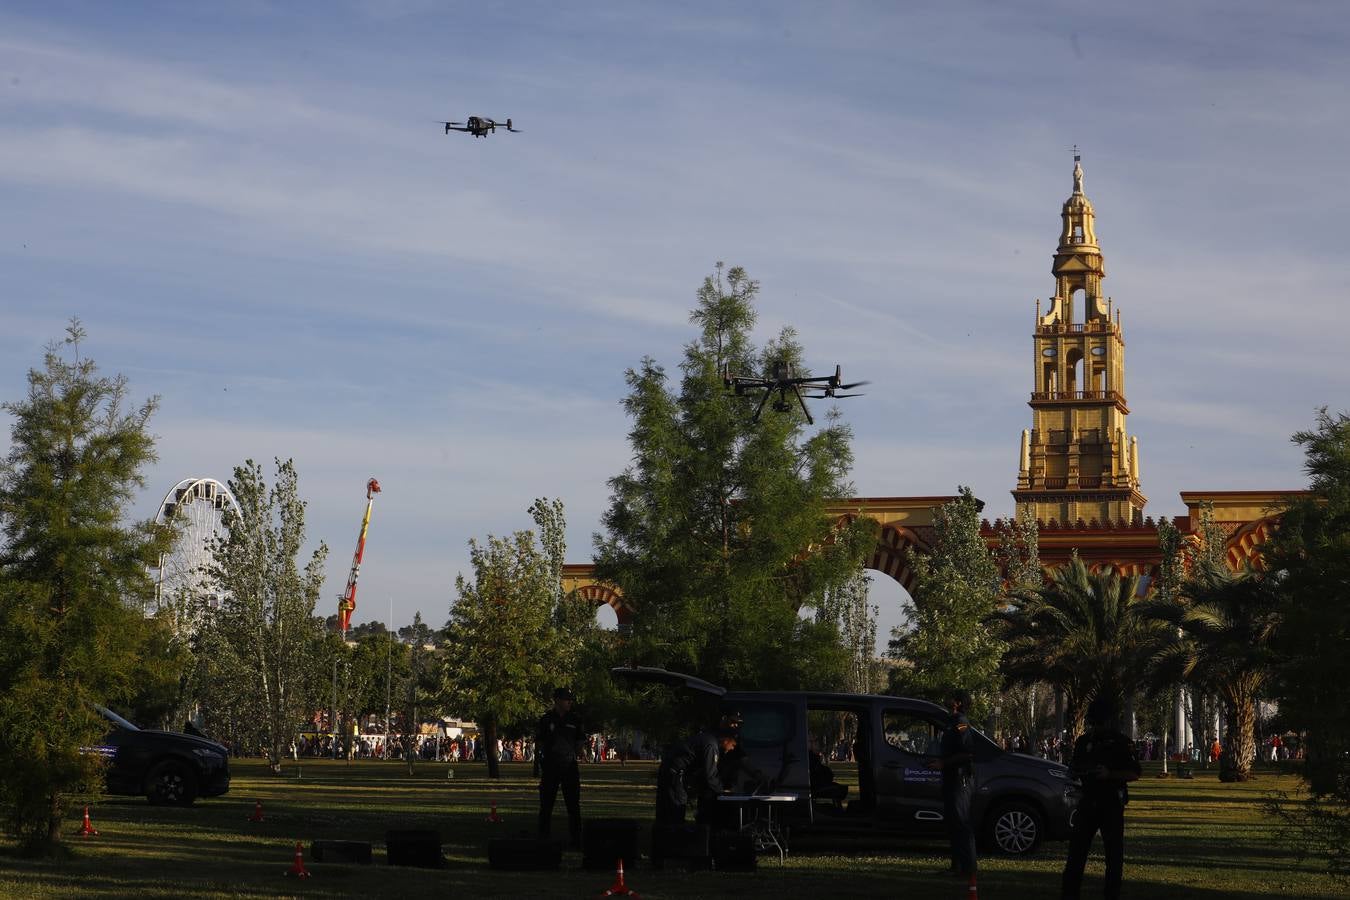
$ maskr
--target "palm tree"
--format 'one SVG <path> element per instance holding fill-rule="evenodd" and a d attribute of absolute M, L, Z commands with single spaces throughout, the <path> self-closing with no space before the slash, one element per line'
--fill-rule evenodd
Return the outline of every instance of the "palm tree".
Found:
<path fill-rule="evenodd" d="M 1249 569 L 1236 573 L 1221 564 L 1201 562 L 1174 601 L 1149 602 L 1142 612 L 1167 627 L 1150 664 L 1150 680 L 1155 684 L 1170 684 L 1182 679 L 1217 694 L 1225 706 L 1225 723 L 1219 776 L 1221 781 L 1246 781 L 1250 776 L 1256 753 L 1255 730 L 1256 696 L 1271 673 L 1275 654 L 1272 645 L 1278 625 L 1278 591 L 1272 579 Z"/>
<path fill-rule="evenodd" d="M 1008 644 L 1001 667 L 1009 684 L 1047 682 L 1066 696 L 1071 737 L 1081 734 L 1087 705 L 1095 697 L 1107 697 L 1119 705 L 1140 685 L 1161 625 L 1140 615 L 1139 576 L 1121 577 L 1114 568 L 1092 573 L 1076 554 L 1067 566 L 1052 571 L 1043 586 L 1013 593 L 1006 608 L 995 614 Z"/>

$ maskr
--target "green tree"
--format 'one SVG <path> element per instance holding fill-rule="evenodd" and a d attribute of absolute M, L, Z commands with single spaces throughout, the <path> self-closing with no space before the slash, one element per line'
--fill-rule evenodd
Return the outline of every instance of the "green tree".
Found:
<path fill-rule="evenodd" d="M 1301 771 L 1311 793 L 1310 799 L 1298 806 L 1286 803 L 1284 810 L 1296 824 L 1306 848 L 1326 860 L 1331 871 L 1342 879 L 1350 877 L 1350 722 L 1350 706 L 1345 701 L 1345 686 L 1350 683 L 1350 417 L 1343 413 L 1333 416 L 1323 407 L 1315 428 L 1292 436 L 1305 450 L 1305 469 L 1310 477 L 1309 494 L 1292 500 L 1283 511 L 1278 530 L 1262 550 L 1268 570 L 1278 575 L 1281 600 L 1281 627 L 1275 643 L 1281 657 L 1273 689 L 1285 727 L 1303 734 L 1307 755 Z"/>
<path fill-rule="evenodd" d="M 1039 559 L 1039 526 L 1031 510 L 1024 509 L 1017 512 L 1014 517 L 996 522 L 997 543 L 994 552 L 996 563 L 1003 576 L 1001 593 L 1005 596 L 1019 590 L 1030 590 L 1043 586 L 1045 575 Z M 1052 691 L 1042 682 L 1006 684 L 998 697 L 998 721 L 1008 732 L 1034 741 L 1044 725 Z"/>
<path fill-rule="evenodd" d="M 1226 726 L 1219 775 L 1221 781 L 1247 781 L 1256 755 L 1255 730 L 1257 696 L 1272 671 L 1274 660 L 1273 642 L 1279 619 L 1278 596 L 1274 582 L 1252 571 L 1233 573 L 1226 564 L 1217 565 L 1207 561 L 1199 564 L 1173 600 L 1156 599 L 1142 605 L 1139 612 L 1163 623 L 1150 664 L 1151 678 L 1165 685 L 1184 680 L 1204 690 L 1215 692 L 1224 705 Z"/>
<path fill-rule="evenodd" d="M 401 735 L 408 775 L 414 774 L 417 757 L 416 739 L 420 733 L 421 720 L 436 709 L 435 698 L 439 685 L 439 673 L 433 644 L 434 631 L 423 622 L 420 611 L 415 614 L 406 645 L 407 669 L 399 687 Z"/>
<path fill-rule="evenodd" d="M 995 614 L 994 620 L 1000 623 L 1007 646 L 1001 668 L 1007 683 L 1046 682 L 1065 694 L 1071 738 L 1081 734 L 1088 702 L 1099 696 L 1111 699 L 1118 707 L 1143 682 L 1147 661 L 1164 626 L 1142 615 L 1138 576 L 1122 577 L 1113 569 L 1094 573 L 1075 555 L 1067 566 L 1053 570 L 1044 586 L 1012 593 L 1007 607 Z"/>
<path fill-rule="evenodd" d="M 1000 573 L 996 562 L 980 533 L 980 504 L 968 487 L 960 486 L 958 498 L 939 507 L 934 514 L 935 538 L 932 552 L 911 554 L 916 584 L 912 601 L 905 604 L 906 625 L 893 630 L 889 653 L 901 663 L 891 670 L 891 689 L 898 694 L 925 697 L 941 704 L 952 689 L 963 688 L 972 695 L 971 718 L 983 717 L 989 710 L 1000 685 L 999 662 L 1005 648 L 989 618 L 997 611 L 1000 594 Z"/>
<path fill-rule="evenodd" d="M 842 690 L 861 693 L 874 693 L 880 688 L 882 679 L 881 665 L 876 657 L 876 626 L 879 610 L 869 602 L 870 581 L 861 566 L 853 576 L 836 588 L 826 591 L 823 599 L 816 611 L 817 623 L 833 625 L 848 656 L 848 666 L 844 682 L 839 686 Z"/>
<path fill-rule="evenodd" d="M 678 391 L 671 388 L 666 371 L 650 357 L 626 374 L 629 391 L 623 405 L 631 420 L 632 465 L 610 480 L 611 500 L 603 519 L 605 533 L 596 537 L 596 576 L 617 586 L 639 611 L 623 652 L 628 660 L 684 671 L 730 687 L 829 688 L 845 683 L 849 654 L 840 641 L 836 623 L 802 617 L 854 577 L 875 537 L 873 522 L 834 522 L 825 512 L 828 498 L 848 495 L 847 473 L 852 461 L 849 430 L 832 411 L 821 429 L 809 434 L 802 411 L 790 405 L 753 417 L 758 396 L 740 396 L 725 387 L 726 373 L 767 373 L 782 364 L 804 373 L 802 348 L 789 328 L 757 351 L 750 338 L 758 285 L 740 268 L 723 269 L 721 263 L 702 285 L 691 319 L 700 332 L 685 348 Z"/>
<path fill-rule="evenodd" d="M 97 743 L 107 727 L 92 706 L 130 701 L 141 686 L 141 653 L 157 638 L 140 611 L 154 594 L 147 570 L 169 546 L 172 534 L 150 522 L 128 522 L 125 514 L 137 490 L 143 487 L 142 468 L 155 459 L 148 422 L 157 405 L 154 398 L 135 408 L 126 407 L 127 383 L 123 377 L 101 377 L 93 360 L 78 355 L 83 329 L 72 319 L 65 344 L 73 349 L 73 359 L 64 358 L 62 345 L 49 345 L 42 368 L 29 371 L 27 398 L 2 406 L 13 418 L 9 452 L 0 465 L 0 524 L 5 540 L 0 552 L 0 772 L 0 799 L 6 828 L 29 854 L 49 855 L 60 851 L 62 821 L 74 796 L 96 792 L 101 779 L 99 759 L 79 749 Z"/>
<path fill-rule="evenodd" d="M 322 588 L 327 546 L 321 542 L 302 570 L 298 564 L 305 542 L 305 503 L 299 496 L 298 475 L 292 460 L 277 460 L 275 483 L 269 490 L 259 465 L 251 460 L 235 468 L 229 486 L 240 507 L 241 515 L 227 509 L 223 521 L 228 533 L 215 544 L 208 575 L 222 599 L 220 606 L 206 626 L 216 631 L 210 647 L 219 653 L 219 673 L 228 675 L 230 684 L 220 686 L 235 698 L 227 705 L 257 715 L 257 728 L 272 770 L 280 772 L 281 759 L 318 694 L 317 673 L 324 667 L 315 655 L 323 640 L 314 612 Z"/>
<path fill-rule="evenodd" d="M 551 687 L 568 682 L 574 673 L 565 666 L 572 657 L 571 637 L 559 628 L 561 530 L 565 527 L 560 507 L 539 500 L 529 509 L 542 535 L 537 543 L 534 530 L 521 530 L 508 537 L 489 536 L 484 544 L 472 539 L 469 543 L 473 580 L 456 577 L 456 598 L 444 631 L 443 705 L 461 716 L 472 717 L 483 730 L 490 778 L 500 778 L 495 742 L 503 729 L 522 730 L 543 708 Z"/>

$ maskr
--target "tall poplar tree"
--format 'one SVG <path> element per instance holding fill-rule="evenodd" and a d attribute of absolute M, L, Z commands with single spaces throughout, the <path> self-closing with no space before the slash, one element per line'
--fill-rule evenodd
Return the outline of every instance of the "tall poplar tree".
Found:
<path fill-rule="evenodd" d="M 678 385 L 672 385 L 665 369 L 649 356 L 627 374 L 629 393 L 622 403 L 631 420 L 632 465 L 610 480 L 611 500 L 603 519 L 605 533 L 596 537 L 596 576 L 617 586 L 639 612 L 623 650 L 626 659 L 690 673 L 730 687 L 827 688 L 843 683 L 849 663 L 835 624 L 801 616 L 853 578 L 874 535 L 872 522 L 837 523 L 825 514 L 828 499 L 849 494 L 850 429 L 833 413 L 812 433 L 799 409 L 766 410 L 756 422 L 752 416 L 759 397 L 733 395 L 724 385 L 724 374 L 763 375 L 781 362 L 804 374 L 803 350 L 790 328 L 757 350 L 751 340 L 758 286 L 741 268 L 718 266 L 701 286 L 691 318 L 699 333 L 685 348 Z"/>
<path fill-rule="evenodd" d="M 312 700 L 311 689 L 321 662 L 314 657 L 321 644 L 320 620 L 315 619 L 314 610 L 322 588 L 327 547 L 322 542 L 301 570 L 299 560 L 305 544 L 305 503 L 299 496 L 298 475 L 292 460 L 276 460 L 276 481 L 269 489 L 259 465 L 250 459 L 236 468 L 228 484 L 240 507 L 240 516 L 227 508 L 223 521 L 228 533 L 216 543 L 208 573 L 222 602 L 207 626 L 213 633 L 203 645 L 214 649 L 218 673 L 231 679 L 215 688 L 228 696 L 219 701 L 239 712 L 256 714 L 255 725 L 273 771 L 280 771 L 281 759 L 302 722 Z"/>
<path fill-rule="evenodd" d="M 573 636 L 561 624 L 572 620 L 560 605 L 574 601 L 562 595 L 561 580 L 565 525 L 561 501 L 537 500 L 529 509 L 539 531 L 520 530 L 507 537 L 488 536 L 486 541 L 469 540 L 472 580 L 461 574 L 456 579 L 456 595 L 443 636 L 442 694 L 444 706 L 458 715 L 472 717 L 483 729 L 489 778 L 501 777 L 495 742 L 503 729 L 521 729 L 546 708 L 550 689 L 571 682 L 579 659 Z"/>
<path fill-rule="evenodd" d="M 79 343 L 85 335 L 77 320 L 72 320 L 64 346 L 53 344 L 47 349 L 43 368 L 29 371 L 27 398 L 2 407 L 14 418 L 8 455 L 0 463 L 0 526 L 5 540 L 0 553 L 0 790 L 5 826 L 26 852 L 47 856 L 59 850 L 64 815 L 77 793 L 98 792 L 101 759 L 79 749 L 96 743 L 109 727 L 92 706 L 130 700 L 140 687 L 138 659 L 155 624 L 140 612 L 154 592 L 147 570 L 169 546 L 172 534 L 148 521 L 128 522 L 125 514 L 137 490 L 144 486 L 141 469 L 155 458 L 148 422 L 156 407 L 155 398 L 128 409 L 125 378 L 100 376 L 93 360 L 79 357 Z"/>
<path fill-rule="evenodd" d="M 963 688 L 972 694 L 972 719 L 988 712 L 1000 685 L 999 661 L 1005 647 L 988 619 L 997 611 L 1000 592 L 1000 573 L 996 562 L 980 533 L 980 505 L 968 487 L 960 486 L 958 497 L 935 510 L 935 545 L 930 553 L 913 555 L 916 583 L 913 600 L 905 605 L 907 625 L 894 629 L 889 653 L 901 663 L 891 671 L 892 690 L 941 702 L 952 689 Z"/>

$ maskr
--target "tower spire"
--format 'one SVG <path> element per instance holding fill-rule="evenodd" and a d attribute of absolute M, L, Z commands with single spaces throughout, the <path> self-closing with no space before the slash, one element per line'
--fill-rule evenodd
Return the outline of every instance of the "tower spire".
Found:
<path fill-rule="evenodd" d="M 1136 442 L 1126 429 L 1127 407 L 1124 390 L 1124 342 L 1119 323 L 1119 312 L 1100 291 L 1106 274 L 1102 253 L 1095 236 L 1095 211 L 1083 191 L 1081 155 L 1074 145 L 1073 193 L 1062 205 L 1063 226 L 1052 266 L 1056 290 L 1046 309 L 1037 301 L 1035 386 L 1030 399 L 1034 426 L 1023 436 L 1017 485 L 1013 492 L 1019 511 L 1026 511 L 1042 521 L 1115 523 L 1141 520 L 1146 499 L 1140 491 Z"/>

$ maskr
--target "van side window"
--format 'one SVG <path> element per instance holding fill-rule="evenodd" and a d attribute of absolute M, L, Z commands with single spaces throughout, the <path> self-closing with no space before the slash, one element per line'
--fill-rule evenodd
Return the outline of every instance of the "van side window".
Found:
<path fill-rule="evenodd" d="M 940 742 L 942 729 L 937 722 L 910 711 L 902 710 L 884 710 L 883 715 L 883 732 L 886 742 L 897 749 L 917 756 L 930 757 L 940 755 Z"/>
<path fill-rule="evenodd" d="M 740 732 L 741 743 L 749 746 L 779 746 L 791 740 L 795 736 L 794 716 L 792 707 L 786 704 L 760 701 L 734 704 L 735 710 L 743 717 Z"/>

